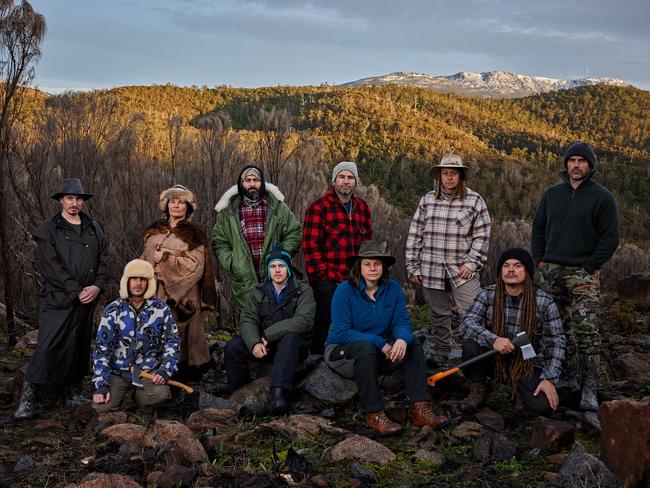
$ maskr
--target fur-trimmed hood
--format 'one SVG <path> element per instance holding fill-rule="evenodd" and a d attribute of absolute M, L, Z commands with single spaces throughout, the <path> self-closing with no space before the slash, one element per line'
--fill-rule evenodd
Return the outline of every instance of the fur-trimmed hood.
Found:
<path fill-rule="evenodd" d="M 215 206 L 215 211 L 220 212 L 226 209 L 229 205 L 232 199 L 239 196 L 238 189 L 238 185 L 233 185 L 224 193 Z M 276 185 L 266 182 L 265 185 L 266 191 L 277 200 L 284 203 L 285 198 L 281 191 Z"/>
<path fill-rule="evenodd" d="M 170 231 L 188 245 L 189 250 L 193 250 L 201 245 L 208 246 L 208 239 L 200 223 L 188 220 L 183 220 L 178 223 L 175 228 L 171 228 L 166 220 L 162 219 L 155 222 L 148 227 L 144 232 L 144 240 L 153 235 L 165 233 Z"/>

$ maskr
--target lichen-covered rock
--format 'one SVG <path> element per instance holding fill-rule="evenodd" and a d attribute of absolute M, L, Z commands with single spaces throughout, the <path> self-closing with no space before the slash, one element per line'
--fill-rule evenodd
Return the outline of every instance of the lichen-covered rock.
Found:
<path fill-rule="evenodd" d="M 118 424 L 107 427 L 100 432 L 100 436 L 111 440 L 115 442 L 126 443 L 136 442 L 141 444 L 141 441 L 144 436 L 147 429 L 143 426 L 135 424 Z"/>
<path fill-rule="evenodd" d="M 180 422 L 163 420 L 157 420 L 147 431 L 143 438 L 142 444 L 146 447 L 156 448 L 171 444 L 175 444 L 182 450 L 184 458 L 191 463 L 208 461 L 208 457 L 203 447 L 190 429 Z"/>
<path fill-rule="evenodd" d="M 292 441 L 300 442 L 310 440 L 322 434 L 333 435 L 339 435 L 344 434 L 348 431 L 337 427 L 330 421 L 321 417 L 303 414 L 295 414 L 285 418 L 277 418 L 269 422 L 260 424 L 257 428 L 259 430 L 269 430 L 277 433 Z"/>
<path fill-rule="evenodd" d="M 270 377 L 266 376 L 254 380 L 248 384 L 238 389 L 231 395 L 230 399 L 240 405 L 242 409 L 255 415 L 262 415 L 270 412 L 270 396 L 269 392 L 270 382 Z"/>
<path fill-rule="evenodd" d="M 356 460 L 368 463 L 386 464 L 395 460 L 396 456 L 390 449 L 379 443 L 366 437 L 359 435 L 352 435 L 335 445 L 325 450 L 323 454 L 323 460 L 327 462 L 338 462 L 344 460 Z"/>
<path fill-rule="evenodd" d="M 185 423 L 187 427 L 196 432 L 206 431 L 211 429 L 215 429 L 219 430 L 230 426 L 236 417 L 236 413 L 231 410 L 211 408 L 207 408 L 192 413 Z"/>
<path fill-rule="evenodd" d="M 300 388 L 324 404 L 333 405 L 339 405 L 344 404 L 351 400 L 358 392 L 355 381 L 341 376 L 330 369 L 325 363 L 321 362 L 314 370 L 310 372 L 300 384 Z"/>

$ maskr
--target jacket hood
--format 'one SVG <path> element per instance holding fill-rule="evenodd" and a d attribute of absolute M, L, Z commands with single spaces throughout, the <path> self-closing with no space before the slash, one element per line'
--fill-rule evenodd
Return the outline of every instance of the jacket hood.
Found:
<path fill-rule="evenodd" d="M 238 185 L 234 185 L 225 192 L 214 207 L 216 212 L 220 212 L 226 209 L 229 205 L 234 197 L 239 197 L 239 192 Z M 265 188 L 266 192 L 280 202 L 284 202 L 285 198 L 282 193 L 276 185 L 266 182 L 265 183 Z"/>

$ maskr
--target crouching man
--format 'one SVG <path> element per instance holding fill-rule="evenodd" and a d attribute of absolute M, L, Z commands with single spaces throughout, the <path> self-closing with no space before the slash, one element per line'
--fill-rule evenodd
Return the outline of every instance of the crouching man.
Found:
<path fill-rule="evenodd" d="M 272 414 L 285 414 L 289 408 L 286 394 L 292 391 L 295 373 L 298 366 L 308 355 L 310 335 L 313 325 L 316 306 L 312 290 L 307 283 L 296 278 L 291 265 L 291 254 L 278 245 L 265 257 L 267 279 L 251 291 L 247 303 L 241 313 L 240 324 L 240 336 L 229 341 L 225 348 L 225 363 L 229 390 L 233 392 L 250 381 L 248 362 L 273 362 L 270 388 Z"/>
<path fill-rule="evenodd" d="M 532 256 L 525 249 L 515 248 L 504 251 L 497 263 L 498 283 L 485 288 L 477 297 L 464 318 L 459 328 L 465 340 L 463 344 L 463 362 L 489 349 L 499 352 L 489 365 L 482 363 L 466 368 L 463 372 L 470 381 L 470 394 L 458 406 L 463 413 L 473 413 L 485 402 L 487 392 L 486 379 L 489 372 L 494 380 L 511 386 L 511 400 L 519 393 L 526 408 L 536 414 L 541 415 L 557 408 L 559 401 L 555 384 L 560 375 L 561 363 L 565 353 L 566 340 L 559 312 L 551 296 L 533 285 L 534 262 Z M 537 355 L 535 359 L 524 361 L 521 353 L 515 351 L 516 347 L 511 342 L 521 330 L 526 332 Z"/>
<path fill-rule="evenodd" d="M 136 259 L 126 264 L 120 285 L 120 298 L 107 305 L 103 312 L 97 334 L 93 360 L 93 406 L 98 413 L 119 409 L 127 394 L 133 390 L 136 404 L 141 408 L 147 409 L 170 398 L 170 390 L 166 383 L 176 370 L 179 357 L 179 334 L 175 320 L 168 306 L 163 302 L 154 297 L 156 286 L 153 267 L 147 261 Z M 154 375 L 152 380 L 140 379 L 139 374 L 144 371 Z"/>

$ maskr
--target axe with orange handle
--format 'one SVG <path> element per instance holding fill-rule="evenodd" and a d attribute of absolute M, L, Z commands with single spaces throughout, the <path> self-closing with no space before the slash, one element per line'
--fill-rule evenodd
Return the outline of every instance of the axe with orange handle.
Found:
<path fill-rule="evenodd" d="M 496 354 L 498 352 L 493 349 L 473 357 L 453 368 L 448 370 L 439 372 L 429 376 L 427 379 L 427 384 L 434 388 L 437 382 L 460 371 L 465 368 L 490 357 Z M 511 341 L 513 345 L 518 346 L 521 351 L 524 360 L 528 360 L 537 356 L 531 344 L 527 333 L 522 331 L 518 333 L 516 337 Z"/>
<path fill-rule="evenodd" d="M 171 386 L 175 386 L 183 389 L 189 394 L 193 394 L 193 388 L 182 383 L 172 380 L 170 380 L 165 383 Z M 154 378 L 154 375 L 150 373 L 145 371 L 141 371 L 139 376 L 146 379 L 151 380 Z"/>

